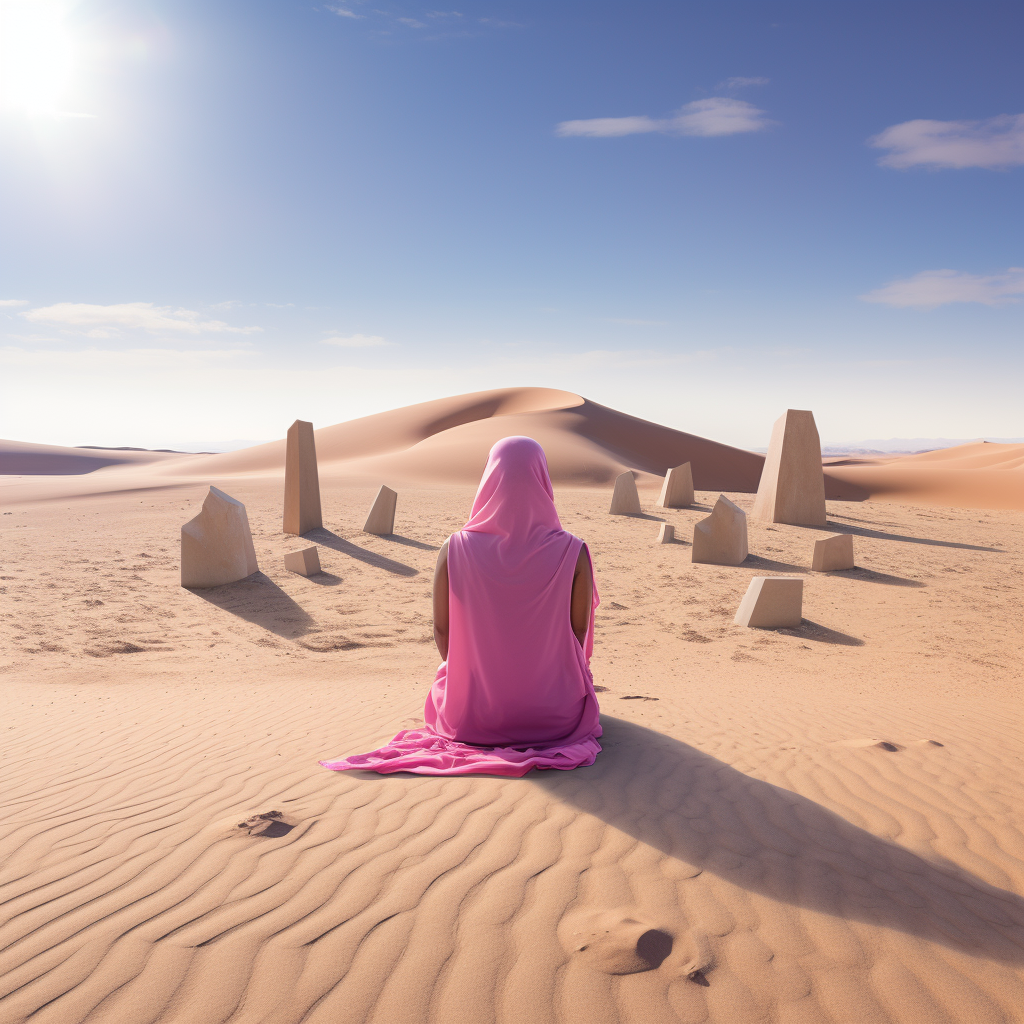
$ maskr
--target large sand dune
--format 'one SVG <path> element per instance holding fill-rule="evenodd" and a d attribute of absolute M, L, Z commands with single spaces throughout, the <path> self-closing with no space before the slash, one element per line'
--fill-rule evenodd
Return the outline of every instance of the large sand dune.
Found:
<path fill-rule="evenodd" d="M 315 435 L 322 480 L 355 483 L 386 482 L 393 486 L 471 484 L 477 480 L 493 442 L 516 432 L 534 437 L 545 447 L 556 486 L 601 486 L 625 470 L 635 471 L 640 487 L 654 488 L 668 468 L 689 461 L 698 489 L 751 493 L 756 491 L 765 456 L 615 411 L 573 393 L 541 388 L 511 388 L 445 398 L 317 429 Z M 89 450 L 0 441 L 0 499 L 8 503 L 171 487 L 198 482 L 228 485 L 234 479 L 278 478 L 284 474 L 284 440 L 219 455 L 183 455 L 115 449 Z M 982 445 L 901 458 L 825 461 L 826 497 L 835 500 L 881 499 L 966 507 L 1024 508 L 1024 445 Z"/>

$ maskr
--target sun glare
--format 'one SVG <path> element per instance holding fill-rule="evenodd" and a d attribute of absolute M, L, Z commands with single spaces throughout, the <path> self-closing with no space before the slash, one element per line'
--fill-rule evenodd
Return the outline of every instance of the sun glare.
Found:
<path fill-rule="evenodd" d="M 0 104 L 4 109 L 30 115 L 59 115 L 72 113 L 66 109 L 75 71 L 76 45 L 66 22 L 73 5 L 65 0 L 0 0 Z"/>

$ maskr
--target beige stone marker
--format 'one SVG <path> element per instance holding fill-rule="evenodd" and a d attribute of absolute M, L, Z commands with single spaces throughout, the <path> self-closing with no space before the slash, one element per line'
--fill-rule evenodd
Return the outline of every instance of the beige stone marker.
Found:
<path fill-rule="evenodd" d="M 391 535 L 394 531 L 394 524 L 397 500 L 397 492 L 382 484 L 363 527 L 363 532 L 379 535 Z"/>
<path fill-rule="evenodd" d="M 287 431 L 283 532 L 298 535 L 323 526 L 317 463 L 313 427 L 311 422 L 296 420 Z"/>
<path fill-rule="evenodd" d="M 675 539 L 675 529 L 673 524 L 663 523 L 660 526 L 657 543 L 661 544 L 672 543 Z"/>
<path fill-rule="evenodd" d="M 259 570 L 245 507 L 242 503 L 211 485 L 199 514 L 181 528 L 181 587 L 198 589 L 209 588 L 240 580 Z"/>
<path fill-rule="evenodd" d="M 286 553 L 284 557 L 284 566 L 286 570 L 307 577 L 322 571 L 317 547 L 314 545 L 309 547 L 295 551 Z"/>
<path fill-rule="evenodd" d="M 824 525 L 826 521 L 824 482 L 819 438 L 812 411 L 790 409 L 782 415 L 774 425 L 769 447 L 751 514 L 751 518 L 763 521 L 798 525 Z"/>
<path fill-rule="evenodd" d="M 723 495 L 720 495 L 710 515 L 696 524 L 694 528 L 691 561 L 697 563 L 740 565 L 748 555 L 748 545 L 746 515 L 741 509 Z"/>
<path fill-rule="evenodd" d="M 634 477 L 631 472 L 625 472 L 616 478 L 610 507 L 609 514 L 628 515 L 641 514 L 641 507 Z"/>
<path fill-rule="evenodd" d="M 802 619 L 802 595 L 803 579 L 794 577 L 754 577 L 751 581 L 734 618 L 734 624 L 758 628 L 782 628 L 799 626 Z"/>
<path fill-rule="evenodd" d="M 829 571 L 850 569 L 854 567 L 854 553 L 853 536 L 849 534 L 842 534 L 824 538 L 815 542 L 813 550 L 812 570 L 825 572 Z"/>
<path fill-rule="evenodd" d="M 677 467 L 669 469 L 666 475 L 658 502 L 658 506 L 668 508 L 679 508 L 686 507 L 692 504 L 694 500 L 694 493 L 690 463 L 688 462 Z"/>

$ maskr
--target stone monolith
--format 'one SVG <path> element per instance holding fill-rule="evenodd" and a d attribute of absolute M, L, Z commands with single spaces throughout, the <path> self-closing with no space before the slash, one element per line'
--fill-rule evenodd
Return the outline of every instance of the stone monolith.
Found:
<path fill-rule="evenodd" d="M 751 514 L 752 518 L 763 521 L 799 525 L 824 525 L 826 521 L 825 494 L 819 435 L 811 411 L 790 409 L 776 421 Z"/>
<path fill-rule="evenodd" d="M 610 507 L 609 514 L 628 515 L 636 515 L 641 514 L 641 507 L 634 477 L 631 472 L 625 472 L 616 478 Z"/>
<path fill-rule="evenodd" d="M 791 577 L 753 577 L 734 617 L 734 623 L 743 626 L 769 629 L 798 627 L 802 620 L 802 579 Z"/>
<path fill-rule="evenodd" d="M 296 420 L 287 431 L 283 529 L 285 533 L 299 535 L 323 526 L 317 463 L 313 427 L 310 422 Z"/>
<path fill-rule="evenodd" d="M 670 543 L 674 542 L 675 536 L 675 529 L 673 524 L 663 523 L 660 526 L 657 543 L 662 544 Z"/>
<path fill-rule="evenodd" d="M 284 566 L 286 570 L 307 577 L 322 571 L 317 547 L 314 545 L 309 547 L 295 551 L 286 553 L 284 557 Z"/>
<path fill-rule="evenodd" d="M 389 535 L 393 533 L 397 499 L 397 492 L 382 484 L 375 499 L 363 528 L 364 532 L 379 535 Z"/>
<path fill-rule="evenodd" d="M 691 505 L 694 500 L 694 493 L 690 463 L 688 462 L 677 467 L 669 469 L 665 477 L 660 496 L 657 504 L 661 507 L 670 508 L 682 508 Z"/>
<path fill-rule="evenodd" d="M 729 565 L 740 565 L 748 555 L 747 525 L 745 512 L 724 496 L 720 495 L 710 515 L 694 525 L 691 562 Z"/>
<path fill-rule="evenodd" d="M 245 506 L 216 487 L 211 486 L 199 514 L 181 528 L 181 583 L 183 587 L 197 589 L 209 588 L 240 580 L 259 570 Z"/>
<path fill-rule="evenodd" d="M 824 572 L 854 568 L 854 553 L 853 536 L 848 534 L 830 536 L 816 541 L 813 549 L 812 570 Z"/>

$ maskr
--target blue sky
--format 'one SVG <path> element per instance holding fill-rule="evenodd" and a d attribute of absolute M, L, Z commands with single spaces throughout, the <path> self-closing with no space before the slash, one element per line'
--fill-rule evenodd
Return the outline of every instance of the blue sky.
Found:
<path fill-rule="evenodd" d="M 0 75 L 0 436 L 51 443 L 156 445 L 199 438 L 275 438 L 297 416 L 321 425 L 457 392 L 524 384 L 565 388 L 629 412 L 737 445 L 762 446 L 785 407 L 813 408 L 823 438 L 1019 436 L 1023 293 L 1024 67 L 1018 57 L 1024 13 L 1019 3 L 542 3 L 344 3 L 1 0 L 6 21 Z"/>

